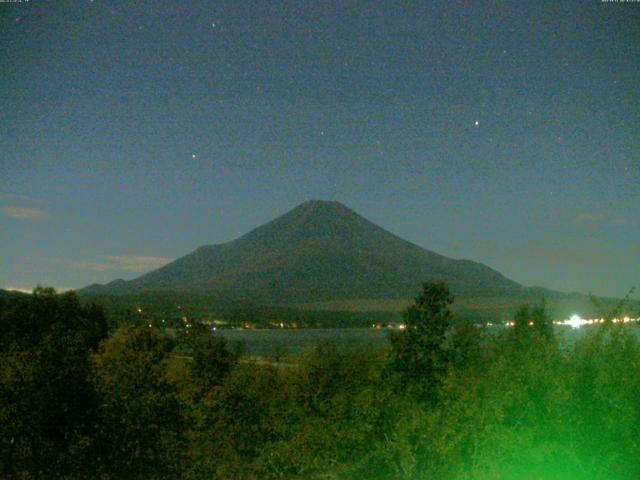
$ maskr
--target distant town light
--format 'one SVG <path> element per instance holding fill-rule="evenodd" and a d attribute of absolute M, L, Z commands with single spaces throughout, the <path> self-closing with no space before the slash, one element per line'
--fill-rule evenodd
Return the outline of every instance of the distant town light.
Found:
<path fill-rule="evenodd" d="M 575 314 L 573 315 L 572 315 L 570 319 L 565 321 L 564 324 L 568 325 L 573 328 L 575 329 L 579 328 L 583 325 L 589 323 L 588 321 L 582 319 L 579 315 Z"/>

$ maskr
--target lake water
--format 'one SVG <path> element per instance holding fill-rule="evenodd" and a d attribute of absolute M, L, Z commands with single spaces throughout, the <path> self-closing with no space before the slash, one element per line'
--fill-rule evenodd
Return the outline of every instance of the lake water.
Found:
<path fill-rule="evenodd" d="M 239 342 L 245 345 L 247 354 L 255 356 L 297 354 L 310 349 L 323 342 L 329 342 L 339 349 L 364 348 L 380 348 L 389 345 L 389 333 L 398 330 L 363 328 L 351 328 L 347 329 L 239 329 L 229 330 L 225 329 L 217 330 L 217 334 L 224 336 L 232 344 Z M 589 326 L 574 330 L 567 327 L 556 327 L 556 338 L 565 348 L 571 345 L 591 328 L 598 328 Z M 490 327 L 484 331 L 495 334 L 504 327 Z M 640 330 L 634 329 L 640 334 Z"/>
<path fill-rule="evenodd" d="M 246 352 L 251 355 L 273 355 L 296 354 L 312 348 L 322 342 L 329 342 L 339 349 L 362 348 L 376 348 L 388 345 L 388 336 L 391 330 L 387 329 L 357 328 L 349 329 L 266 329 L 262 330 L 240 329 L 229 330 L 225 329 L 218 330 L 217 334 L 224 336 L 231 343 L 241 342 L 246 346 Z"/>

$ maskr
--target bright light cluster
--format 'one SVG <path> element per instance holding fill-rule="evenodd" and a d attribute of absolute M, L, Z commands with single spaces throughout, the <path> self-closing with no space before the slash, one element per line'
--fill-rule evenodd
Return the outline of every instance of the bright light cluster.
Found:
<path fill-rule="evenodd" d="M 584 325 L 602 324 L 606 322 L 604 318 L 597 319 L 583 319 L 578 315 L 574 315 L 570 319 L 554 323 L 561 325 L 565 325 L 569 326 L 573 328 L 579 328 Z M 626 316 L 621 318 L 615 318 L 611 320 L 614 323 L 625 323 L 636 322 L 640 321 L 640 318 L 631 318 Z"/>
<path fill-rule="evenodd" d="M 580 316 L 574 314 L 574 315 L 570 317 L 570 319 L 563 321 L 561 324 L 567 325 L 575 329 L 579 328 L 584 325 L 589 323 L 589 321 L 584 319 L 580 318 Z"/>
<path fill-rule="evenodd" d="M 575 314 L 568 319 L 560 321 L 554 321 L 553 323 L 557 325 L 562 325 L 569 326 L 574 329 L 577 329 L 585 325 L 601 324 L 605 323 L 605 318 L 587 319 L 582 319 L 579 315 Z M 611 319 L 612 323 L 621 323 L 640 322 L 640 318 L 631 318 L 626 316 L 624 317 Z M 505 324 L 507 327 L 511 327 L 515 325 L 514 321 L 510 321 Z M 530 327 L 534 322 L 529 322 Z M 492 324 L 487 324 L 490 326 Z"/>

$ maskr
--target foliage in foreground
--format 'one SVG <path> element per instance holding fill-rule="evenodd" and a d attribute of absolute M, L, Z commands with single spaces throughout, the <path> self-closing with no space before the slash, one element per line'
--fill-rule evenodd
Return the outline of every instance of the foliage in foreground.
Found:
<path fill-rule="evenodd" d="M 13 299 L 0 305 L 0 478 L 10 478 L 354 479 L 609 479 L 640 478 L 640 350 L 636 326 L 616 324 L 591 327 L 574 336 L 553 329 L 543 305 L 520 308 L 515 317 L 516 327 L 489 335 L 473 325 L 455 323 L 449 309 L 452 299 L 444 284 L 425 284 L 416 302 L 405 314 L 407 329 L 392 340 L 388 351 L 341 351 L 325 343 L 286 364 L 266 365 L 240 359 L 230 351 L 222 338 L 199 326 L 172 340 L 149 328 L 122 328 L 107 336 L 105 317 L 99 309 L 81 306 L 73 294 L 57 295 L 44 288 L 29 298 Z"/>

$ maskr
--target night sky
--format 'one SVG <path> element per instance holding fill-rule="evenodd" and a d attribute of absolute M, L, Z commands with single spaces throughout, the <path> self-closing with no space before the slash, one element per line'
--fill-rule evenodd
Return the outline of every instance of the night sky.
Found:
<path fill-rule="evenodd" d="M 598 0 L 541 2 L 311 1 L 38 1 L 2 2 L 0 7 L 0 287 L 32 288 L 38 283 L 66 288 L 137 276 L 204 245 L 228 241 L 310 199 L 338 200 L 391 232 L 444 255 L 481 261 L 518 282 L 562 290 L 620 296 L 640 281 L 640 3 L 602 3 Z"/>

